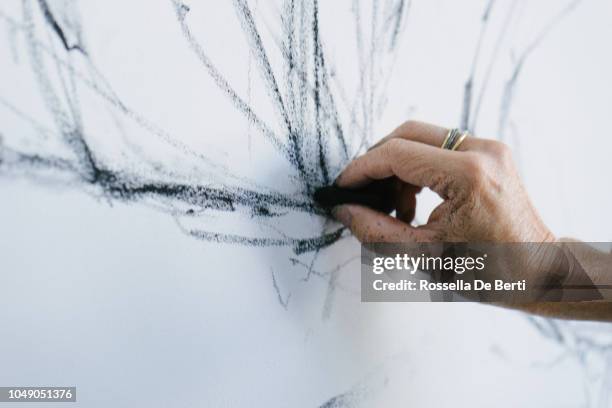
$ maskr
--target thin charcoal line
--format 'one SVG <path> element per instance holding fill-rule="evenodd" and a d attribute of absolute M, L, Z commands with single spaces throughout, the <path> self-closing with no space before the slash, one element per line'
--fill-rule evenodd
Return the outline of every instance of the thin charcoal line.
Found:
<path fill-rule="evenodd" d="M 82 48 L 80 44 L 70 45 L 68 42 L 64 32 L 52 13 L 46 1 L 47 0 L 38 0 L 38 3 L 43 13 L 44 17 L 46 21 L 60 39 L 66 51 L 71 51 L 75 50 L 80 52 L 85 55 L 88 53 Z"/>
<path fill-rule="evenodd" d="M 35 40 L 32 10 L 28 0 L 23 3 L 23 16 L 26 40 L 31 61 L 31 67 L 34 72 L 38 85 L 46 107 L 53 118 L 58 129 L 67 145 L 75 154 L 81 165 L 81 171 L 91 174 L 95 171 L 95 161 L 89 148 L 81 136 L 80 132 L 75 127 L 73 121 L 62 103 L 64 99 L 59 97 L 52 83 L 46 74 L 44 68 L 45 64 L 40 51 L 40 47 Z"/>
<path fill-rule="evenodd" d="M 298 64 L 304 72 L 308 73 L 310 68 L 309 50 L 310 42 L 306 40 L 309 32 L 307 25 L 307 17 L 310 15 L 307 12 L 307 3 L 301 0 L 299 11 L 299 39 L 297 43 L 300 52 L 295 54 L 299 57 L 299 63 Z M 301 129 L 306 129 L 306 122 L 309 115 L 307 114 L 309 109 L 308 102 L 308 80 L 306 76 L 306 80 L 302 83 L 298 83 L 298 98 L 296 98 L 296 102 L 298 102 L 299 108 L 297 113 Z"/>
<path fill-rule="evenodd" d="M 523 58 L 532 53 L 548 35 L 563 19 L 579 5 L 583 0 L 572 0 L 558 13 L 551 19 L 539 33 L 531 44 L 526 49 L 523 54 Z"/>
<path fill-rule="evenodd" d="M 356 119 L 359 104 L 362 121 L 362 133 L 356 151 L 352 153 L 354 157 L 362 148 L 370 143 L 370 139 L 372 135 L 372 122 L 373 118 L 371 114 L 373 111 L 373 90 L 371 86 L 366 89 L 366 83 L 372 86 L 373 65 L 375 62 L 376 58 L 372 56 L 376 47 L 376 41 L 373 37 L 371 40 L 372 49 L 368 50 L 369 58 L 365 57 L 365 47 L 363 41 L 363 29 L 361 25 L 361 14 L 358 0 L 353 0 L 353 5 L 352 10 L 354 15 L 355 33 L 356 43 L 358 56 L 359 78 L 353 105 L 354 114 Z M 373 20 L 370 27 L 374 36 L 375 36 L 376 25 Z M 376 15 L 377 3 L 372 2 L 373 14 Z"/>
<path fill-rule="evenodd" d="M 366 78 L 366 67 L 367 65 L 363 41 L 363 36 L 361 24 L 361 15 L 359 3 L 357 0 L 353 0 L 353 5 L 354 19 L 356 34 L 356 42 L 358 57 L 359 77 L 359 81 L 353 106 L 357 118 L 357 107 L 361 105 L 362 126 L 363 130 L 361 145 L 367 142 L 370 131 L 370 125 L 368 120 L 367 111 L 368 102 L 367 101 Z"/>
<path fill-rule="evenodd" d="M 82 116 L 80 111 L 80 107 L 76 90 L 76 83 L 74 75 L 68 75 L 68 72 L 64 72 L 61 66 L 56 59 L 55 67 L 57 71 L 57 77 L 61 86 L 62 94 L 66 102 L 67 110 L 71 114 L 67 116 L 71 119 L 73 131 L 77 134 L 84 144 L 88 144 L 84 140 Z M 90 153 L 88 158 L 91 163 L 94 163 Z M 69 82 L 71 88 L 70 90 L 67 81 Z"/>
<path fill-rule="evenodd" d="M 397 45 L 399 36 L 403 29 L 405 18 L 404 18 L 408 13 L 412 4 L 412 0 L 399 0 L 396 10 L 388 17 L 395 19 L 393 24 L 385 24 L 388 26 L 392 27 L 391 38 L 389 44 L 389 52 L 395 49 Z"/>
<path fill-rule="evenodd" d="M 278 300 L 282 307 L 286 310 L 287 310 L 290 298 L 291 298 L 291 293 L 288 293 L 285 299 L 283 299 L 282 295 L 275 276 L 274 272 L 272 268 L 270 268 L 270 270 L 272 278 L 273 287 L 277 295 Z"/>
<path fill-rule="evenodd" d="M 200 160 L 207 165 L 213 168 L 224 170 L 227 168 L 219 164 L 208 157 L 194 152 L 186 145 L 173 138 L 169 133 L 155 125 L 142 116 L 126 106 L 109 87 L 110 94 L 99 87 L 97 83 L 87 78 L 69 63 L 65 61 L 52 51 L 47 49 L 46 45 L 39 40 L 34 36 L 27 39 L 33 42 L 37 45 L 39 49 L 58 62 L 85 85 L 100 97 L 104 99 L 111 105 L 144 129 L 156 136 L 169 145 L 177 149 L 185 155 L 194 157 Z M 0 17 L 27 33 L 27 28 L 24 24 L 20 24 L 4 13 L 0 11 Z M 99 77 L 101 76 L 90 63 L 90 69 L 93 69 L 95 74 Z M 104 81 L 107 88 L 108 84 Z"/>
<path fill-rule="evenodd" d="M 26 18 L 25 30 L 30 48 L 34 54 L 32 68 L 38 74 L 47 108 L 51 109 L 64 137 L 64 143 L 77 151 L 79 160 L 58 161 L 48 155 L 26 154 L 11 157 L 11 150 L 2 149 L 2 166 L 6 168 L 10 166 L 23 170 L 59 170 L 78 176 L 82 185 L 96 187 L 87 191 L 100 192 L 100 196 L 111 200 L 154 202 L 179 217 L 184 204 L 202 208 L 231 212 L 241 210 L 245 207 L 258 216 L 274 216 L 292 210 L 305 212 L 312 215 L 326 215 L 304 192 L 297 194 L 273 194 L 241 187 L 202 185 L 171 181 L 156 181 L 163 170 L 151 177 L 144 178 L 128 171 L 112 170 L 96 161 L 85 137 L 84 126 L 78 106 L 77 84 L 84 83 L 96 95 L 106 99 L 110 108 L 117 108 L 120 112 L 134 120 L 139 116 L 126 107 L 107 84 L 97 84 L 97 74 L 93 65 L 87 56 L 81 60 L 89 64 L 89 71 L 84 74 L 75 68 L 71 62 L 60 58 L 56 52 L 58 45 L 52 38 L 49 47 L 41 43 L 35 34 L 31 4 L 26 0 L 25 12 Z M 314 53 L 307 56 L 315 59 L 315 70 L 322 68 L 315 77 L 319 100 L 315 123 L 308 123 L 304 130 L 304 134 L 318 126 L 322 139 L 324 129 L 331 121 L 323 120 L 323 108 L 327 106 L 326 96 L 333 102 L 333 95 L 325 89 L 325 66 L 318 36 L 318 28 L 315 24 Z M 332 244 L 342 237 L 345 229 L 341 228 L 332 232 L 309 238 L 294 238 L 260 237 L 265 241 L 252 241 L 269 244 L 285 242 L 298 254 L 317 250 Z M 312 119 L 314 109 L 308 100 L 308 92 L 302 92 L 306 98 L 303 107 L 309 113 L 308 122 Z M 77 161 L 85 162 L 84 158 L 88 158 L 88 175 L 83 174 L 76 165 Z M 186 7 L 181 5 L 178 11 L 180 22 L 187 26 L 184 20 Z M 54 61 L 57 70 L 46 71 L 45 65 L 53 65 Z M 154 126 L 143 118 L 141 126 Z M 188 216 L 193 209 L 182 210 Z M 227 239 L 233 234 L 220 234 Z M 287 116 L 290 127 L 294 125 Z M 47 34 L 52 35 L 51 30 L 46 29 Z M 236 239 L 251 238 L 235 236 Z M 312 181 L 315 174 L 309 173 Z"/>
<path fill-rule="evenodd" d="M 318 0 L 314 0 L 313 3 L 312 28 L 312 37 L 314 53 L 314 64 L 315 90 L 314 94 L 315 114 L 315 127 L 318 151 L 319 168 L 321 173 L 324 186 L 330 183 L 325 153 L 327 147 L 323 144 L 325 143 L 322 137 L 321 126 L 321 120 L 320 107 L 321 103 L 320 98 L 320 89 L 321 85 L 320 70 L 320 53 L 318 37 Z"/>
<path fill-rule="evenodd" d="M 308 83 L 307 75 L 305 71 L 299 68 L 300 62 L 295 60 L 296 55 L 289 51 L 298 48 L 297 44 L 287 47 L 279 45 L 280 51 L 284 57 L 288 67 L 287 80 L 287 92 L 292 96 L 287 98 L 291 108 L 288 112 L 293 112 L 294 116 L 292 121 L 297 129 L 303 129 L 304 126 L 302 117 L 296 104 L 299 97 L 296 93 L 296 87 L 293 86 L 294 78 L 298 79 L 303 89 L 314 99 L 315 91 L 315 87 Z M 340 122 L 334 98 L 328 82 L 328 73 L 326 67 L 322 72 L 322 87 L 319 91 L 322 99 L 325 95 L 327 104 L 321 103 L 320 107 L 321 119 L 332 123 L 331 127 L 336 133 L 343 148 L 343 153 L 348 160 L 348 148 L 341 122 Z M 321 54 L 322 61 L 321 65 L 325 67 L 325 61 L 322 52 Z M 289 44 L 294 44 L 294 40 Z"/>
<path fill-rule="evenodd" d="M 332 76 L 332 85 L 335 85 L 339 99 L 349 116 L 349 134 L 364 134 L 365 132 L 358 122 L 356 113 L 355 104 L 350 104 L 344 88 L 340 80 L 336 76 Z M 352 157 L 353 153 L 349 151 L 348 156 L 349 160 Z"/>
<path fill-rule="evenodd" d="M 376 112 L 382 112 L 387 101 L 386 95 L 397 61 L 399 54 L 397 50 L 400 41 L 397 37 L 393 46 L 388 49 L 387 53 L 391 53 L 391 60 L 386 66 L 383 78 L 378 79 L 376 85 L 377 94 L 374 100 L 378 100 L 377 108 Z M 401 10 L 396 12 L 402 12 L 405 16 L 398 17 L 403 21 L 408 20 L 406 16 L 410 13 L 411 1 L 406 2 L 402 0 Z M 382 44 L 376 47 L 380 50 L 379 54 L 384 54 Z M 406 23 L 402 22 L 401 25 L 398 29 L 403 31 Z M 383 55 L 376 59 L 384 62 L 385 60 Z M 388 17 L 382 20 L 388 21 L 390 17 Z M 381 39 L 378 43 L 382 43 Z M 400 33 L 396 34 L 399 36 Z"/>
<path fill-rule="evenodd" d="M 464 85 L 462 111 L 460 124 L 460 128 L 467 129 L 470 121 L 470 116 L 472 101 L 472 95 L 475 72 L 478 64 L 481 50 L 487 27 L 488 27 L 489 19 L 495 0 L 489 0 L 485 8 L 485 10 L 481 18 L 481 24 L 474 53 L 473 56 L 469 75 Z"/>
<path fill-rule="evenodd" d="M 291 246 L 296 256 L 319 249 L 330 245 L 337 241 L 342 235 L 344 228 L 339 229 L 331 233 L 324 234 L 316 237 L 302 239 L 290 238 L 283 238 L 283 239 L 263 237 L 247 237 L 238 235 L 200 230 L 188 230 L 181 226 L 186 233 L 194 237 L 205 241 L 228 244 L 236 244 L 263 247 L 276 247 Z"/>
<path fill-rule="evenodd" d="M 476 133 L 477 122 L 480 110 L 484 97 L 495 63 L 498 59 L 498 55 L 501 48 L 501 44 L 507 33 L 513 16 L 514 16 L 518 0 L 514 0 L 508 12 L 505 17 L 501 30 L 496 40 L 494 49 L 481 85 L 477 101 L 474 108 L 474 112 L 471 119 L 472 121 L 468 128 L 471 132 Z"/>
<path fill-rule="evenodd" d="M 12 59 L 15 65 L 19 64 L 20 59 L 19 57 L 19 53 L 17 45 L 18 33 L 18 27 L 17 27 L 9 22 L 7 29 L 7 40 L 9 44 L 11 53 Z M 1 11 L 0 14 L 1 17 Z"/>
<path fill-rule="evenodd" d="M 299 92 L 299 83 L 296 83 L 299 79 L 297 71 L 299 64 L 299 52 L 300 42 L 296 41 L 295 34 L 296 15 L 297 11 L 295 0 L 285 1 L 281 17 L 282 40 L 276 43 L 283 57 L 285 72 L 285 97 L 288 107 L 287 114 L 291 116 L 290 120 L 295 129 L 304 129 L 304 116 L 300 113 L 301 107 L 301 96 Z M 300 144 L 297 148 L 301 151 L 303 144 L 303 139 L 296 141 Z M 296 140 L 289 140 L 293 144 Z"/>
<path fill-rule="evenodd" d="M 360 255 L 350 257 L 341 263 L 326 271 L 321 271 L 314 269 L 312 263 L 307 263 L 296 258 L 290 258 L 291 264 L 302 266 L 309 273 L 306 277 L 302 278 L 303 281 L 309 281 L 309 275 L 313 275 L 318 276 L 322 278 L 326 278 L 330 276 L 334 272 L 343 269 L 356 260 L 360 259 Z"/>
<path fill-rule="evenodd" d="M 43 156 L 39 154 L 26 154 L 13 149 L 3 144 L 0 139 L 0 167 L 20 169 L 24 166 L 32 169 L 59 170 L 65 172 L 73 173 L 79 175 L 78 170 L 78 166 L 70 160 L 64 158 L 53 156 Z"/>
<path fill-rule="evenodd" d="M 89 147 L 85 141 L 80 135 L 77 130 L 71 128 L 69 136 L 75 139 L 81 152 L 81 157 L 87 164 L 88 176 L 95 179 L 99 173 L 98 163 L 96 164 Z M 122 105 L 119 107 L 110 96 L 106 95 L 113 106 L 118 107 L 129 117 L 132 116 L 132 118 L 137 120 L 143 127 L 148 128 L 146 120 L 139 122 L 138 120 L 140 117 L 126 108 Z M 66 63 L 53 53 L 48 51 L 60 64 L 74 74 L 80 79 L 87 81 L 81 74 L 74 70 L 72 66 Z M 201 155 L 193 153 L 180 143 L 175 141 L 169 136 L 167 142 L 171 145 L 178 148 L 185 153 L 189 153 L 199 158 Z M 66 127 L 70 127 L 70 122 L 66 117 L 61 123 L 65 124 Z M 38 49 L 42 49 L 38 40 L 33 41 Z M 238 177 L 230 175 L 231 178 L 241 181 L 248 181 Z M 59 103 L 50 104 L 54 109 L 58 109 Z M 49 83 L 47 78 L 43 75 L 44 83 Z M 210 160 L 206 157 L 202 156 L 202 158 L 210 162 Z M 225 171 L 225 166 L 220 168 Z M 211 162 L 216 167 L 220 167 L 218 166 Z"/>
<path fill-rule="evenodd" d="M 287 130 L 289 139 L 292 163 L 303 177 L 303 181 L 308 185 L 308 181 L 307 172 L 300 144 L 299 137 L 290 120 L 277 82 L 260 35 L 248 5 L 244 0 L 234 0 L 234 5 L 244 33 L 247 35 L 247 39 L 250 47 L 257 59 L 259 69 L 261 74 L 273 101 L 273 105 L 278 113 L 281 117 Z"/>
<path fill-rule="evenodd" d="M 292 83 L 296 66 L 296 62 L 294 52 L 296 48 L 294 31 L 295 23 L 295 12 L 296 8 L 295 4 L 295 0 L 286 0 L 284 3 L 283 11 L 281 15 L 281 25 L 283 33 L 282 42 L 276 41 L 277 45 L 279 48 L 286 66 L 286 76 L 285 74 L 286 90 L 287 95 L 286 99 L 289 106 L 289 112 L 295 115 L 296 109 Z M 301 127 L 298 123 L 298 128 L 302 128 Z M 294 121 L 295 117 L 291 119 Z"/>
<path fill-rule="evenodd" d="M 584 363 L 586 352 L 590 353 L 595 352 L 604 354 L 612 351 L 612 344 L 605 342 L 598 342 L 591 338 L 582 336 L 580 332 L 577 332 L 565 323 L 553 320 L 555 319 L 527 316 L 528 321 L 536 328 L 538 332 L 546 338 L 564 347 L 564 353 L 559 356 L 557 361 L 563 358 L 565 353 L 578 357 L 579 360 Z"/>
<path fill-rule="evenodd" d="M 307 275 L 304 279 L 303 277 L 303 281 L 308 281 L 314 267 L 314 265 L 319 256 L 321 249 L 317 249 L 314 253 L 310 262 L 307 269 Z M 327 224 L 327 222 L 324 223 Z"/>
<path fill-rule="evenodd" d="M 25 112 L 19 109 L 0 95 L 0 105 L 2 105 L 8 110 L 12 112 L 13 114 L 32 126 L 40 135 L 44 135 L 44 138 L 48 138 L 52 135 L 56 133 L 56 131 L 43 125 L 39 121 L 25 113 Z"/>
<path fill-rule="evenodd" d="M 500 112 L 498 124 L 498 133 L 501 141 L 504 139 L 508 119 L 514 96 L 514 91 L 524 64 L 528 58 L 537 48 L 552 30 L 572 11 L 579 5 L 582 0 L 572 0 L 559 12 L 553 17 L 535 37 L 535 38 L 519 57 L 514 67 L 512 74 L 504 86 L 500 107 Z"/>
<path fill-rule="evenodd" d="M 252 109 L 236 92 L 229 84 L 217 69 L 204 51 L 201 45 L 194 37 L 185 20 L 185 6 L 178 0 L 170 0 L 176 9 L 177 18 L 186 39 L 190 47 L 204 66 L 215 83 L 229 98 L 233 105 L 253 123 L 256 127 L 287 160 L 291 163 L 291 153 L 283 142 L 278 137 L 270 127 L 258 117 Z"/>
<path fill-rule="evenodd" d="M 354 17 L 355 33 L 356 44 L 359 75 L 359 80 L 356 93 L 356 97 L 353 104 L 355 112 L 357 112 L 357 107 L 360 101 L 364 118 L 363 127 L 364 133 L 364 137 L 366 137 L 369 130 L 367 121 L 365 117 L 366 107 L 366 95 L 365 84 L 366 80 L 365 65 L 365 54 L 363 40 L 363 35 L 361 25 L 361 17 L 360 6 L 358 0 L 353 0 L 352 9 Z"/>
<path fill-rule="evenodd" d="M 326 291 L 325 298 L 321 313 L 321 320 L 325 321 L 329 319 L 331 315 L 332 310 L 334 303 L 337 286 L 338 272 L 336 271 L 331 274 L 328 280 L 328 285 Z"/>
<path fill-rule="evenodd" d="M 329 110 L 333 119 L 333 126 L 341 146 L 344 159 L 348 159 L 348 148 L 342 127 L 339 119 L 335 101 L 329 86 L 328 73 L 323 47 L 320 36 L 319 20 L 318 13 L 318 0 L 314 0 L 315 10 L 314 14 L 315 22 L 314 32 L 315 38 L 314 40 L 316 61 L 316 76 L 321 85 L 317 87 L 318 91 L 327 96 L 327 103 L 328 107 L 323 111 L 327 112 Z"/>
<path fill-rule="evenodd" d="M 290 107 L 289 111 L 295 129 L 301 129 L 306 134 L 313 129 L 316 136 L 322 135 L 325 127 L 325 138 L 322 142 L 329 139 L 334 132 L 340 136 L 343 152 L 346 157 L 346 144 L 343 138 L 343 132 L 335 106 L 334 100 L 327 83 L 327 70 L 319 36 L 320 31 L 316 26 L 314 6 L 306 10 L 302 2 L 298 10 L 294 0 L 285 2 L 284 13 L 281 17 L 284 36 L 284 40 L 275 42 L 279 48 L 287 70 L 286 80 L 287 84 L 287 99 Z M 304 109 L 310 100 L 315 109 L 313 123 L 305 124 L 303 119 L 308 116 Z M 310 60 L 307 55 L 314 56 L 313 60 L 314 66 L 312 72 L 314 77 L 315 85 L 309 84 L 307 70 Z M 319 173 L 323 174 L 329 165 L 327 158 L 323 158 L 324 170 L 321 170 L 321 161 L 319 161 Z M 305 18 L 304 13 L 311 17 L 309 29 L 306 30 Z M 315 50 L 311 53 L 306 52 L 309 44 Z M 296 31 L 300 33 L 300 39 L 296 41 L 295 36 Z M 324 183 L 329 182 L 329 178 L 322 177 Z M 317 142 L 317 147 L 322 145 Z M 299 14 L 299 19 L 295 17 Z M 322 181 L 317 181 L 318 185 Z"/>
<path fill-rule="evenodd" d="M 302 24 L 302 13 L 304 5 L 301 1 L 299 12 L 295 0 L 290 0 L 288 3 L 286 0 L 281 17 L 282 30 L 284 34 L 283 41 L 277 43 L 282 56 L 286 69 L 286 99 L 289 106 L 288 114 L 292 116 L 291 120 L 294 129 L 299 129 L 303 132 L 306 129 L 304 109 L 307 99 L 307 93 L 310 89 L 308 84 L 308 80 L 302 67 L 304 62 L 301 58 L 302 54 L 301 52 L 304 47 L 304 38 L 296 39 L 296 27 L 300 30 L 299 33 L 302 34 L 301 26 L 295 26 L 298 22 Z M 301 139 L 296 141 L 300 150 L 304 147 L 305 134 Z M 300 19 L 297 19 L 299 13 Z"/>
<path fill-rule="evenodd" d="M 374 69 L 374 65 L 377 60 L 376 50 L 377 52 L 377 29 L 379 5 L 379 0 L 372 0 L 372 17 L 370 23 L 371 27 L 370 44 L 370 56 L 368 61 L 369 69 L 369 86 L 368 93 L 369 91 L 368 110 L 368 133 L 371 135 L 373 129 L 374 107 L 374 90 L 375 86 Z"/>
<path fill-rule="evenodd" d="M 274 105 L 282 118 L 283 122 L 289 133 L 292 133 L 292 126 L 286 111 L 285 105 L 281 93 L 260 35 L 249 7 L 244 0 L 234 0 L 233 3 L 240 21 L 242 28 L 246 35 L 253 54 L 257 57 L 258 65 L 261 71 L 262 77 L 267 84 L 269 91 L 271 89 Z"/>

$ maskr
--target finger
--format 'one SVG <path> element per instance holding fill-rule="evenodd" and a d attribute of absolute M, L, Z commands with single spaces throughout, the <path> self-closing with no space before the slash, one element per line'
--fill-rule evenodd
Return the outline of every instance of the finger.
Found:
<path fill-rule="evenodd" d="M 462 173 L 458 170 L 464 166 L 466 158 L 451 151 L 408 140 L 394 139 L 368 152 L 354 160 L 349 164 L 336 180 L 336 186 L 347 188 L 359 188 L 373 181 L 395 176 L 405 182 L 421 187 L 428 187 L 443 196 L 446 188 L 456 175 Z"/>
<path fill-rule="evenodd" d="M 377 143 L 373 146 L 370 150 L 381 145 L 390 140 L 396 138 L 418 142 L 437 147 L 441 147 L 450 129 L 427 123 L 416 121 L 407 121 Z M 481 139 L 474 137 L 467 137 L 464 142 L 459 145 L 456 151 L 481 151 L 487 139 Z"/>
<path fill-rule="evenodd" d="M 427 225 L 432 225 L 439 222 L 447 217 L 450 212 L 451 214 L 451 209 L 453 204 L 447 201 L 443 202 L 433 209 L 428 218 Z"/>
<path fill-rule="evenodd" d="M 334 217 L 351 231 L 360 242 L 365 243 L 397 243 L 420 242 L 431 242 L 433 238 L 431 232 L 423 228 L 415 228 L 395 218 L 363 206 L 349 204 L 339 206 L 334 208 L 333 213 Z"/>
<path fill-rule="evenodd" d="M 421 188 L 407 183 L 399 182 L 399 186 L 397 188 L 397 196 L 395 202 L 396 217 L 409 225 L 414 219 L 416 211 L 416 201 L 417 203 L 416 195 L 420 192 Z"/>

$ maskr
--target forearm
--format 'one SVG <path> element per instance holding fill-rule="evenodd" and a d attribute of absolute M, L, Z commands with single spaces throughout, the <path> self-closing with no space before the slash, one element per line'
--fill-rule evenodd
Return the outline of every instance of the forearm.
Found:
<path fill-rule="evenodd" d="M 565 302 L 549 302 L 515 305 L 514 308 L 527 312 L 546 317 L 575 320 L 609 321 L 612 322 L 612 301 L 602 300 L 604 301 Z"/>
<path fill-rule="evenodd" d="M 565 287 L 579 286 L 583 284 L 585 279 L 592 282 L 593 287 L 590 291 L 596 290 L 601 294 L 602 300 L 592 300 L 572 302 L 546 302 L 518 305 L 518 309 L 532 313 L 548 317 L 567 319 L 584 320 L 612 321 L 612 254 L 598 250 L 587 244 L 575 240 L 561 239 L 561 243 L 567 252 L 573 256 L 577 265 L 573 265 L 564 283 Z"/>
<path fill-rule="evenodd" d="M 564 247 L 570 252 L 581 267 L 584 272 L 596 287 L 600 288 L 605 299 L 612 300 L 612 253 L 597 249 L 590 245 L 580 241 L 566 238 L 563 238 L 559 240 Z M 569 275 L 567 284 L 574 284 L 573 280 L 578 277 Z"/>

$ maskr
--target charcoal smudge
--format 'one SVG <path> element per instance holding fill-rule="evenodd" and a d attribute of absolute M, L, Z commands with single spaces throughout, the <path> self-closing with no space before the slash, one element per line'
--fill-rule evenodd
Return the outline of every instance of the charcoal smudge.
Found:
<path fill-rule="evenodd" d="M 80 44 L 70 45 L 62 28 L 57 21 L 52 13 L 46 0 L 38 0 L 38 3 L 43 13 L 45 19 L 49 25 L 50 25 L 61 41 L 65 49 L 68 51 L 76 50 L 84 54 L 87 52 L 82 48 Z"/>
<path fill-rule="evenodd" d="M 298 191 L 287 193 L 260 186 L 245 176 L 218 164 L 213 155 L 195 151 L 139 113 L 122 100 L 92 60 L 93 50 L 85 50 L 75 2 L 64 3 L 61 10 L 52 8 L 47 0 L 23 0 L 21 20 L 0 11 L 0 21 L 5 22 L 12 34 L 11 46 L 16 48 L 16 40 L 22 41 L 40 98 L 53 121 L 51 128 L 25 113 L 22 108 L 0 97 L 0 106 L 31 127 L 40 139 L 31 142 L 40 149 L 24 150 L 18 143 L 15 147 L 5 137 L 0 144 L 0 175 L 21 175 L 42 181 L 51 178 L 112 201 L 146 203 L 173 216 L 184 234 L 209 242 L 265 247 L 288 247 L 297 255 L 318 251 L 333 244 L 347 234 L 347 230 L 327 221 L 317 236 L 295 237 L 278 227 L 278 234 L 250 236 L 183 225 L 179 218 L 196 219 L 208 212 L 224 214 L 244 214 L 259 223 L 297 213 L 325 219 L 330 214 L 312 198 L 318 188 L 328 185 L 352 157 L 367 146 L 374 120 L 373 105 L 385 94 L 373 72 L 384 72 L 373 67 L 394 52 L 408 7 L 406 0 L 390 0 L 384 12 L 376 11 L 372 17 L 380 22 L 355 21 L 357 30 L 372 36 L 372 42 L 360 45 L 363 56 L 356 66 L 362 76 L 354 100 L 347 104 L 336 74 L 326 55 L 318 0 L 284 0 L 279 12 L 280 30 L 272 45 L 263 40 L 254 11 L 246 0 L 233 0 L 232 4 L 255 68 L 249 75 L 249 84 L 258 76 L 279 122 L 271 123 L 258 114 L 251 102 L 250 91 L 244 99 L 206 52 L 207 38 L 196 37 L 190 27 L 190 16 L 196 5 L 188 6 L 178 0 L 169 0 L 187 49 L 191 51 L 207 75 L 249 124 L 249 136 L 270 144 L 295 173 L 285 176 L 294 182 Z M 124 136 L 126 153 L 136 154 L 146 171 L 142 173 L 119 167 L 107 159 L 97 148 L 78 97 L 77 87 L 85 88 L 107 106 L 122 133 L 121 120 L 131 121 L 172 148 L 171 154 L 195 160 L 200 173 L 210 175 L 210 182 L 177 172 L 161 163 L 154 162 Z M 60 154 L 48 149 L 41 140 L 51 140 L 62 144 L 68 153 Z M 273 46 L 279 47 L 282 57 L 279 65 L 270 58 Z M 45 32 L 63 44 L 59 49 L 43 39 Z M 343 120 L 346 113 L 350 119 L 348 123 Z"/>

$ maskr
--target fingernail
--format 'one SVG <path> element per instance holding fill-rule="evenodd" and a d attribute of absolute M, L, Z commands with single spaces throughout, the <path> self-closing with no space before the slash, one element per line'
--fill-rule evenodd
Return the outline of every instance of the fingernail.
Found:
<path fill-rule="evenodd" d="M 352 219 L 352 215 L 349 208 L 345 205 L 339 205 L 332 208 L 331 213 L 334 218 L 339 222 L 345 226 L 350 227 Z"/>

